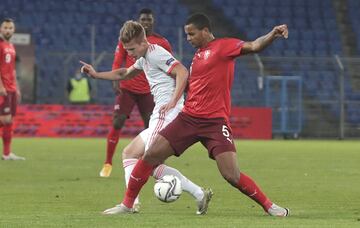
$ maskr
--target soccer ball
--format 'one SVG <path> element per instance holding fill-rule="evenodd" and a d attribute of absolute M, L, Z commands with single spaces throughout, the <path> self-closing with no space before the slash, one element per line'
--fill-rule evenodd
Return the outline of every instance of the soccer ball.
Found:
<path fill-rule="evenodd" d="M 182 192 L 181 183 L 180 179 L 178 177 L 171 175 L 165 175 L 165 176 L 158 180 L 156 182 L 154 186 L 154 192 L 156 197 L 160 200 L 167 203 L 173 202 L 179 198 Z"/>

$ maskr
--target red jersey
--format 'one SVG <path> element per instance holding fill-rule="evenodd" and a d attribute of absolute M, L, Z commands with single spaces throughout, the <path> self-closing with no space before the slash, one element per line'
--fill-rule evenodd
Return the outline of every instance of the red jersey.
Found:
<path fill-rule="evenodd" d="M 195 117 L 204 118 L 217 118 L 221 117 L 229 121 L 229 119 L 231 108 L 231 98 L 230 94 L 234 75 L 235 59 L 236 57 L 240 56 L 244 41 L 233 38 L 223 38 L 221 39 L 216 39 L 208 43 L 205 47 L 198 49 L 194 55 L 190 71 L 189 82 L 189 89 L 183 112 Z"/>
<path fill-rule="evenodd" d="M 6 91 L 16 91 L 16 78 L 15 61 L 16 53 L 13 44 L 2 39 L 0 39 L 0 73 L 1 79 Z"/>
<path fill-rule="evenodd" d="M 141 73 L 134 78 L 129 80 L 122 80 L 119 87 L 133 92 L 142 94 L 146 93 L 150 93 L 150 88 L 147 80 L 144 73 Z M 130 67 L 135 63 L 136 59 L 128 55 L 121 42 L 119 40 L 115 53 L 115 55 L 112 67 L 113 70 L 120 68 L 124 64 L 126 68 Z M 172 54 L 171 44 L 165 38 L 160 35 L 156 34 L 151 35 L 147 37 L 148 42 L 152 44 L 156 44 L 164 48 Z M 125 60 L 125 65 L 124 63 Z"/>

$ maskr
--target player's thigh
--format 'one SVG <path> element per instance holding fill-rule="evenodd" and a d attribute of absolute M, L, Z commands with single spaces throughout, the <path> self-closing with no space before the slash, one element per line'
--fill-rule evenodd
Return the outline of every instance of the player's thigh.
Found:
<path fill-rule="evenodd" d="M 144 153 L 147 134 L 146 130 L 145 130 L 142 132 L 133 139 L 124 149 L 122 154 L 122 158 L 125 159 L 129 159 L 134 158 L 138 159 L 142 157 Z"/>
<path fill-rule="evenodd" d="M 132 93 L 131 92 L 123 89 L 121 95 L 117 96 L 116 99 L 114 107 L 113 118 L 113 128 L 118 129 L 122 128 L 126 120 L 130 115 L 136 102 L 134 97 Z"/>
<path fill-rule="evenodd" d="M 10 105 L 12 118 L 16 116 L 17 111 L 18 99 L 16 92 L 12 92 L 11 94 L 10 101 Z"/>
<path fill-rule="evenodd" d="M 144 122 L 146 128 L 147 127 L 148 127 L 150 117 L 153 111 L 155 105 L 154 102 L 153 97 L 150 92 L 146 94 L 142 94 L 137 96 L 136 102 L 139 110 L 139 112 Z"/>
<path fill-rule="evenodd" d="M 213 159 L 219 154 L 230 151 L 236 152 L 236 149 L 234 143 L 231 129 L 226 122 L 225 119 L 219 118 L 214 119 L 203 120 L 205 121 L 199 126 L 199 134 L 201 143 L 208 149 L 209 157 Z"/>
<path fill-rule="evenodd" d="M 16 114 L 16 96 L 13 96 L 16 94 L 13 94 L 9 93 L 8 95 L 4 96 L 0 96 L 0 120 L 2 124 L 10 124 L 12 121 L 12 116 Z"/>
<path fill-rule="evenodd" d="M 215 158 L 217 165 L 218 168 L 222 176 L 231 184 L 235 186 L 236 186 L 239 181 L 240 176 L 240 172 L 238 164 L 237 157 L 236 153 L 233 151 L 228 151 L 217 155 Z"/>
<path fill-rule="evenodd" d="M 162 136 L 161 135 L 157 135 L 150 145 L 149 149 L 144 153 L 143 159 L 149 163 L 149 164 L 156 165 L 162 164 L 167 158 L 175 154 L 175 153 L 168 140 Z"/>
<path fill-rule="evenodd" d="M 180 112 L 175 119 L 170 122 L 166 127 L 159 132 L 159 135 L 163 136 L 169 143 L 174 151 L 175 156 L 179 156 L 189 147 L 195 143 L 199 141 L 197 135 L 197 124 L 192 121 L 190 117 Z"/>

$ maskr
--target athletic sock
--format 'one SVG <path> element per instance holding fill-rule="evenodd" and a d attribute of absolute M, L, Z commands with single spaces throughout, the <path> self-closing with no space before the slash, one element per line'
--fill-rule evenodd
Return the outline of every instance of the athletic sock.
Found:
<path fill-rule="evenodd" d="M 248 176 L 243 173 L 240 174 L 240 179 L 238 183 L 237 187 L 241 192 L 249 197 L 255 201 L 262 206 L 265 211 L 267 212 L 270 207 L 271 207 L 272 203 L 260 189 L 252 179 Z"/>
<path fill-rule="evenodd" d="M 112 164 L 113 155 L 114 155 L 117 144 L 119 140 L 120 130 L 114 129 L 116 128 L 111 128 L 111 129 L 107 137 L 107 150 L 106 159 L 105 163 L 108 164 Z"/>
<path fill-rule="evenodd" d="M 204 192 L 201 188 L 186 177 L 179 171 L 176 169 L 168 166 L 164 164 L 160 164 L 153 172 L 153 176 L 155 179 L 159 179 L 166 175 L 173 175 L 179 178 L 181 182 L 181 185 L 182 189 L 190 194 L 198 201 L 202 200 L 204 196 Z"/>
<path fill-rule="evenodd" d="M 127 190 L 125 194 L 125 196 L 122 203 L 128 208 L 132 208 L 136 197 L 137 197 L 140 191 L 143 186 L 147 181 L 152 172 L 154 167 L 141 159 L 136 163 L 136 164 L 130 176 L 130 177 Z"/>
<path fill-rule="evenodd" d="M 123 165 L 125 178 L 126 188 L 128 187 L 128 181 L 129 183 L 130 176 L 138 160 L 139 159 L 124 159 L 123 161 Z M 135 204 L 139 203 L 139 196 L 137 196 L 134 202 Z"/>
<path fill-rule="evenodd" d="M 3 143 L 3 153 L 6 157 L 7 156 L 10 154 L 11 150 L 12 131 L 12 122 L 11 124 L 7 124 L 3 126 L 3 133 L 2 137 Z"/>

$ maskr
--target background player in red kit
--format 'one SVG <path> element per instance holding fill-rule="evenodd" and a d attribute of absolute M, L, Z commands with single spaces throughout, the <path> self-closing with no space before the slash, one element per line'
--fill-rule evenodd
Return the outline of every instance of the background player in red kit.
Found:
<path fill-rule="evenodd" d="M 15 60 L 16 54 L 14 46 L 9 41 L 15 31 L 15 25 L 12 19 L 5 19 L 1 22 L 0 33 L 0 127 L 2 127 L 3 135 L 2 133 L 3 145 L 3 151 L 2 160 L 25 160 L 25 158 L 18 156 L 11 152 L 12 128 L 13 124 L 12 123 L 13 118 L 16 114 L 17 103 L 20 99 L 21 95 L 17 84 L 15 66 Z"/>
<path fill-rule="evenodd" d="M 191 145 L 199 141 L 207 148 L 210 158 L 214 159 L 222 176 L 233 186 L 262 206 L 269 215 L 283 217 L 289 215 L 289 210 L 276 205 L 267 197 L 250 177 L 239 170 L 236 151 L 231 132 L 229 121 L 231 102 L 230 94 L 234 73 L 235 58 L 244 54 L 259 52 L 273 42 L 276 38 L 283 37 L 288 38 L 288 30 L 286 25 L 275 26 L 269 33 L 251 42 L 246 42 L 233 38 L 215 39 L 211 31 L 210 21 L 205 14 L 194 14 L 188 18 L 185 27 L 185 33 L 190 44 L 198 49 L 193 58 L 189 80 L 189 87 L 187 99 L 183 110 L 168 126 L 161 131 L 141 160 L 138 161 L 132 173 L 122 205 L 122 213 L 130 213 L 135 198 L 153 170 L 154 166 L 161 163 L 172 155 L 179 156 Z"/>
<path fill-rule="evenodd" d="M 132 111 L 135 104 L 137 105 L 146 129 L 148 127 L 150 116 L 153 110 L 154 106 L 153 98 L 150 92 L 150 89 L 144 73 L 142 73 L 130 80 L 114 83 L 114 87 L 117 92 L 116 102 L 114 108 L 112 127 L 107 138 L 107 144 L 106 159 L 103 167 L 100 173 L 100 177 L 109 177 L 112 170 L 112 159 L 116 149 L 118 142 L 121 129 Z M 157 44 L 161 46 L 171 53 L 172 52 L 170 44 L 165 38 L 153 32 L 154 18 L 151 10 L 145 8 L 140 11 L 138 20 L 145 30 L 148 42 L 152 44 Z M 116 50 L 112 68 L 114 70 L 123 66 L 128 67 L 132 66 L 135 62 L 134 58 L 128 55 L 120 41 L 119 40 Z M 127 159 L 126 150 L 123 153 L 123 159 Z"/>

